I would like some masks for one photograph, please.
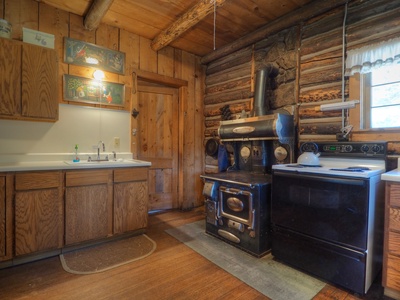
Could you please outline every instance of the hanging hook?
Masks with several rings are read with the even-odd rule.
[[[136,119],[139,114],[139,110],[138,112],[135,107],[132,111],[132,113],[131,113],[134,118]]]

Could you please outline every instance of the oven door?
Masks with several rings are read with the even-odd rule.
[[[220,194],[219,198],[220,202],[220,214],[221,216],[248,226],[248,230],[254,230],[254,215],[253,194],[248,191],[231,187],[222,186],[219,188]]]
[[[369,185],[369,179],[343,178],[321,175],[311,175],[274,171],[272,179],[272,203],[271,214],[272,225],[292,230],[308,236],[362,251],[367,250],[367,240]]]

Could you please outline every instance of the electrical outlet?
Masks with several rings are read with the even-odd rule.
[[[118,137],[114,137],[114,146],[115,148],[119,148],[120,144],[120,138]]]

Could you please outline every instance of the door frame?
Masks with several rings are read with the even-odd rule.
[[[131,142],[131,151],[137,159],[137,136],[133,132],[137,127],[137,121],[133,115],[135,108],[137,111],[138,99],[138,80],[141,80],[169,87],[176,88],[178,91],[178,133],[178,207],[182,209],[183,201],[183,184],[184,180],[183,173],[184,141],[184,122],[185,110],[187,101],[188,87],[188,81],[175,78],[151,72],[139,70],[134,70],[132,73],[132,79],[133,83],[132,90],[131,115],[132,115],[131,122],[131,132],[130,136]]]

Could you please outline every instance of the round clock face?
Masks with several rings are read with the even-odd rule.
[[[284,147],[280,146],[276,148],[274,152],[275,157],[278,161],[282,161],[287,158],[288,153],[286,149]]]
[[[240,149],[240,154],[243,159],[248,159],[250,156],[251,152],[249,147],[245,146]]]

